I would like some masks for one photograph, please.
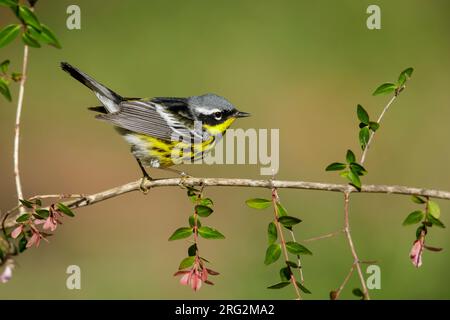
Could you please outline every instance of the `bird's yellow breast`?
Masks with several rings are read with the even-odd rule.
[[[223,134],[230,126],[235,120],[237,118],[232,117],[230,118],[229,118],[223,122],[216,125],[203,125],[204,129],[207,130],[208,133],[212,135],[216,135]]]

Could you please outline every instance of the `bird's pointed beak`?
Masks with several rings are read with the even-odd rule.
[[[235,116],[237,118],[248,117],[252,114],[246,112],[238,111],[237,112]]]

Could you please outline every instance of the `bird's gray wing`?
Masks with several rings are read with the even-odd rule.
[[[117,126],[134,132],[151,136],[164,140],[171,141],[174,133],[179,136],[190,137],[191,133],[175,114],[171,113],[162,105],[148,101],[123,101],[120,105],[120,110],[117,112],[106,114],[100,114],[96,116],[97,118],[111,123]]]

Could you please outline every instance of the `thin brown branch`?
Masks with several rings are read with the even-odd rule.
[[[300,279],[302,284],[304,284],[304,280],[303,269],[300,255],[297,255],[297,263],[299,267],[298,269],[299,271]],[[289,230],[291,237],[291,238],[293,242],[297,242],[294,234],[293,230]]]
[[[336,300],[340,298],[339,297],[342,291],[345,287],[350,278],[353,273],[355,268],[355,264],[352,264],[351,268],[349,272],[345,278],[343,282],[336,292],[334,296],[335,301]]]
[[[372,131],[370,135],[369,139],[366,146],[365,147],[363,153],[361,157],[360,164],[363,165],[366,159],[367,153],[369,149],[375,134],[375,131]],[[389,101],[384,108],[377,121],[378,125],[381,122],[385,114],[389,108],[396,99],[398,96],[398,94],[395,94]]]
[[[303,240],[303,242],[310,242],[324,239],[333,237],[338,235],[344,232],[344,229],[340,230],[338,230],[334,232],[319,236],[310,238]]]
[[[24,199],[21,181],[19,166],[19,156],[20,134],[20,127],[24,96],[25,84],[27,77],[28,56],[29,48],[27,45],[25,45],[23,55],[22,76],[20,82],[20,86],[16,114],[15,126],[14,145],[13,159],[14,165],[14,174],[16,187],[16,191],[18,199]],[[22,207],[18,209],[22,211]]]
[[[345,221],[344,232],[345,232],[354,261],[353,263],[356,268],[363,290],[364,298],[366,300],[370,300],[370,298],[364,277],[362,273],[361,265],[353,242],[350,230],[349,219],[349,193],[345,191],[344,196],[344,203]]]
[[[278,234],[280,235],[280,240],[282,249],[284,256],[284,257],[286,264],[289,260],[289,257],[286,245],[286,242],[284,238],[283,230],[281,224],[278,219],[279,217],[278,209],[277,205],[278,199],[277,189],[273,187],[272,192],[272,202],[274,210],[274,215],[275,217],[274,222],[278,230]],[[297,281],[294,274],[291,271],[290,280],[291,282],[294,287],[297,297],[298,301],[302,299],[299,288],[297,284]],[[288,266],[288,267],[290,271],[290,267]]]
[[[284,188],[325,191],[338,192],[346,193],[351,187],[344,184],[335,184],[315,182],[298,181],[266,180],[214,178],[169,178],[149,181],[144,182],[144,188],[169,187],[178,187],[181,185],[196,187],[195,186],[237,187],[274,188]],[[115,187],[107,190],[92,194],[83,196],[63,203],[73,209],[84,207],[116,197],[131,192],[137,191],[141,192],[140,188],[142,180],[139,180]],[[365,193],[399,194],[404,195],[415,195],[433,198],[450,200],[450,192],[448,191],[403,186],[387,185],[363,185],[360,192]],[[9,226],[14,225],[14,219],[18,216],[11,216],[5,225]]]

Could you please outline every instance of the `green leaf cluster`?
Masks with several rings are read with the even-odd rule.
[[[346,163],[336,162],[332,163],[326,167],[325,171],[341,171],[340,176],[348,180],[352,186],[354,186],[357,190],[361,190],[361,181],[360,176],[367,174],[367,170],[363,166],[356,162],[356,157],[352,150],[347,150],[346,157]]]
[[[12,42],[20,35],[22,40],[25,45],[36,48],[41,47],[41,44],[47,44],[56,48],[61,48],[61,44],[52,30],[46,25],[40,22],[33,10],[36,0],[28,0],[29,6],[20,3],[16,0],[0,0],[0,6],[6,7],[10,9],[18,19],[20,23],[9,24],[0,29],[0,48],[4,47]],[[0,94],[3,95],[6,100],[12,101],[11,93],[9,88],[10,80],[17,82],[22,79],[22,74],[15,72],[8,74],[9,60],[5,60],[0,65]]]
[[[404,88],[406,83],[411,77],[414,70],[411,66],[401,72],[396,83],[384,83],[376,88],[372,95],[376,96],[374,95],[379,95],[393,93],[397,96]]]
[[[369,141],[371,132],[376,132],[379,128],[380,127],[379,123],[370,120],[369,115],[365,109],[359,104],[358,103],[357,110],[357,116],[360,122],[359,127],[360,128],[359,135],[359,142],[362,150],[366,150],[365,149]]]
[[[254,198],[246,200],[246,205],[251,208],[259,210],[267,209],[274,204],[276,220],[269,223],[267,229],[268,246],[265,253],[264,264],[269,265],[279,260],[283,250],[282,244],[277,242],[280,230],[277,230],[282,226],[292,232],[293,231],[293,227],[301,222],[299,218],[289,215],[287,210],[278,199],[275,201],[263,198]],[[292,269],[296,269],[301,268],[297,263],[287,260],[289,261],[285,261],[286,266],[280,269],[280,276],[281,282],[275,284],[268,287],[268,289],[280,289],[288,286],[292,284],[295,278],[292,278]],[[294,241],[289,241],[284,244],[286,247],[287,252],[296,255],[298,259],[300,255],[312,255],[312,252],[304,246]],[[305,293],[312,293],[298,281],[295,281],[296,286]]]

